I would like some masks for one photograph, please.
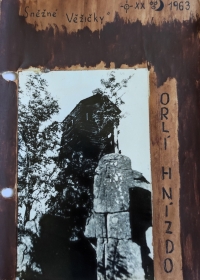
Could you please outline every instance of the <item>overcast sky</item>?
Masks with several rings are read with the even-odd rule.
[[[143,173],[147,180],[151,182],[150,161],[150,148],[149,125],[149,75],[147,69],[136,69],[138,70],[128,69],[124,70],[120,69],[114,71],[118,82],[131,75],[134,76],[129,80],[127,88],[122,89],[122,93],[125,93],[122,100],[126,103],[120,107],[124,115],[125,112],[126,118],[121,119],[119,128],[120,132],[119,137],[119,147],[123,155],[128,156],[131,160],[133,169]],[[70,113],[80,100],[84,99],[92,95],[92,91],[97,88],[101,87],[100,81],[102,78],[107,79],[111,70],[86,70],[82,71],[50,71],[52,72],[42,74],[42,76],[49,84],[48,90],[54,98],[58,100],[59,105],[61,109],[58,115],[53,116],[52,120],[61,121]],[[25,85],[27,78],[31,73],[30,71],[21,71],[19,77],[19,83],[22,90],[25,90]]]

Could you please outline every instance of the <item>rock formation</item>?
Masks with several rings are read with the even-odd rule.
[[[151,195],[149,189],[149,184],[140,173],[131,169],[131,162],[128,157],[118,154],[107,154],[99,162],[94,180],[94,194],[93,213],[89,218],[85,230],[85,235],[90,241],[96,251],[97,265],[97,280],[136,280],[153,279],[152,265],[151,260],[148,255],[150,252],[146,244],[145,233],[147,229],[151,226]],[[142,200],[145,204],[143,208],[145,213],[145,219],[137,213],[129,213],[137,208],[131,207],[130,202],[130,196],[135,195],[129,191],[134,189],[143,190],[142,196]],[[140,217],[141,221],[135,222],[135,216]],[[141,240],[136,237],[141,236]],[[137,201],[140,203],[141,199]]]

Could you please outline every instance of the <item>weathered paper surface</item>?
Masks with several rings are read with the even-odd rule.
[[[68,32],[75,32],[82,29],[86,26],[93,31],[103,29],[106,23],[114,22],[117,18],[121,18],[126,22],[135,22],[138,20],[142,22],[142,24],[160,24],[176,20],[183,21],[191,19],[196,19],[199,17],[198,12],[200,9],[200,5],[199,1],[181,1],[147,0],[135,0],[137,1],[127,0],[96,1],[90,0],[86,1],[80,0],[75,1],[73,0],[66,1],[60,0],[49,1],[41,0],[32,1],[28,0],[20,0],[20,6],[19,15],[24,17],[27,23],[34,25],[37,30],[44,30],[50,26],[53,26],[57,30],[63,31],[66,28]]]
[[[163,86],[157,88],[155,75],[151,75],[150,114],[151,142],[152,172],[153,196],[153,216],[154,222],[153,226],[154,240],[154,249],[155,257],[154,261],[155,269],[155,279],[166,279],[175,280],[183,279],[182,272],[182,264],[180,240],[180,216],[179,211],[180,189],[180,180],[178,154],[179,149],[178,140],[178,103],[177,98],[176,83],[175,79],[168,79]]]
[[[151,72],[150,79],[151,86],[150,91],[150,115],[152,171],[153,185],[153,219],[154,237],[155,279],[170,279],[183,280],[180,240],[179,196],[180,186],[178,155],[178,108],[176,87],[176,83],[175,79],[169,80],[161,87],[157,88],[155,74]],[[198,18],[199,2],[181,1],[174,1],[167,3],[163,1],[89,1],[68,1],[66,2],[57,0],[53,2],[37,1],[21,1],[19,14],[25,18],[26,22],[33,25],[36,30],[45,30],[51,26],[57,32],[67,31],[68,33],[73,32],[78,32],[86,26],[93,31],[99,31],[103,29],[105,25],[115,21],[120,18],[127,22],[132,22],[141,21],[143,25],[148,24],[154,24],[158,25],[175,20],[183,21]],[[87,69],[77,64],[72,67],[67,67],[68,70]],[[103,62],[92,69],[106,69]],[[115,68],[115,64],[111,64],[109,68]],[[129,68],[125,63],[121,68]],[[142,64],[135,67],[144,67],[146,64]],[[169,102],[165,103],[169,96]]]

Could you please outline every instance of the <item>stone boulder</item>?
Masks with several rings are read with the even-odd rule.
[[[130,206],[131,200],[137,203],[137,196],[134,201],[130,195],[134,194],[138,195],[138,191],[132,193],[132,189],[137,190],[141,186],[144,193],[149,203],[148,193],[149,183],[140,172],[134,171],[131,168],[131,161],[128,157],[118,154],[107,154],[99,162],[94,180],[94,190],[93,213],[87,221],[84,235],[94,243],[94,238],[97,238],[96,247],[92,245],[96,249],[97,267],[97,280],[145,280],[145,271],[142,263],[141,248],[133,239],[134,233],[137,236],[140,229],[140,223],[137,230],[137,222],[142,223],[145,221],[135,221],[135,216],[130,214],[130,210],[138,208]],[[140,233],[145,236],[145,232],[146,228]],[[135,227],[130,227],[132,223]],[[136,213],[137,217],[141,217]],[[144,239],[144,247],[146,243]],[[141,207],[146,208],[141,205]]]
[[[84,235],[88,238],[102,238],[106,237],[106,222],[105,215],[103,214],[97,214],[93,213],[89,219],[87,221],[85,230]]]
[[[108,238],[122,239],[126,240],[131,239],[130,216],[129,218],[129,212],[119,212],[121,213],[108,214],[107,217],[107,234]]]
[[[108,154],[103,157],[99,162],[94,179],[94,212],[104,213],[108,212],[112,213],[120,211],[127,211],[129,207],[129,188],[134,187],[133,171],[131,168],[131,161],[128,157],[117,154]]]

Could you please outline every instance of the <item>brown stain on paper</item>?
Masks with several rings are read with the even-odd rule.
[[[158,87],[155,72],[151,71],[150,76],[150,119],[151,159],[153,198],[153,230],[154,262],[154,267],[155,279],[166,279],[175,280],[183,279],[182,270],[182,262],[180,240],[180,216],[179,212],[180,182],[179,165],[178,154],[179,149],[178,140],[178,109],[177,88],[176,79],[168,79],[162,86]],[[170,258],[173,264],[173,268],[171,272],[167,273],[164,268],[165,266],[165,260]],[[164,105],[160,102],[163,93],[167,93],[170,99],[168,104]],[[168,194],[170,194],[170,187],[172,191],[172,199],[163,198],[163,187],[165,188]],[[171,167],[171,180],[167,174],[166,174],[163,181],[162,172],[162,167],[164,167],[167,173]],[[161,121],[161,108],[168,108],[163,111],[165,113],[168,109],[167,119],[163,118]],[[171,227],[169,230],[171,234],[167,233],[168,223],[166,225],[165,221],[171,221]],[[162,122],[164,122],[164,130],[170,132],[162,132]],[[172,241],[174,245],[174,249],[170,254],[171,248]],[[167,145],[165,150],[164,139],[167,138]],[[171,270],[168,261],[166,261],[168,270]],[[166,204],[168,207],[168,212],[166,215]],[[168,244],[168,250],[166,250],[166,241]],[[166,94],[165,94],[164,100],[166,100]],[[170,139],[166,137],[170,135]],[[174,203],[171,206],[170,203]]]
[[[95,66],[93,66],[89,67],[80,65],[81,64],[74,65],[70,67],[56,67],[51,69],[51,71],[75,71],[82,70],[80,71],[89,70],[103,70],[116,69],[115,65],[116,64],[112,62],[111,61],[110,66],[106,66],[106,63],[102,61],[100,63]],[[24,70],[25,71],[33,71],[39,73],[45,72],[47,70],[45,67],[41,67],[41,66],[37,68],[31,67],[29,68]],[[141,64],[133,65],[135,66],[131,69],[136,69],[147,68],[147,63],[142,63]],[[118,69],[130,69],[130,67],[128,65],[124,64],[122,64]],[[19,71],[17,72],[23,71],[23,69],[21,68],[17,70]]]
[[[117,15],[126,22],[135,22],[138,20],[143,24],[153,23],[159,25],[164,22],[168,22],[178,20],[182,22],[188,20],[192,17],[196,17],[196,12],[200,10],[200,3],[197,1],[182,1],[177,2],[177,6],[174,6],[174,1],[169,2],[163,1],[139,1],[111,0],[107,1],[97,0],[69,0],[65,1],[61,0],[48,1],[42,0],[19,0],[20,4],[19,15],[25,17],[26,22],[33,25],[38,30],[44,30],[50,26],[63,32],[63,27],[66,28],[68,33],[80,30],[87,26],[91,31],[102,30],[106,23],[114,22]],[[162,3],[165,5],[161,11],[156,11],[161,7]],[[155,8],[149,3],[156,2]]]

